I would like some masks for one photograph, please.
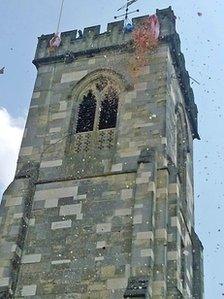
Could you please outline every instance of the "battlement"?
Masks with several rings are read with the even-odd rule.
[[[84,28],[81,36],[79,36],[77,29],[61,33],[61,45],[54,53],[50,53],[48,49],[49,42],[54,35],[55,34],[42,35],[38,40],[38,44],[34,61],[33,62],[37,67],[43,63],[47,63],[54,60],[55,56],[57,56],[58,60],[63,59],[63,55],[69,52],[72,53],[76,57],[84,54],[87,55],[91,55],[91,53],[98,52],[107,49],[123,48],[123,46],[127,45],[131,40],[131,33],[124,33],[123,30],[124,25],[124,21],[115,21],[107,24],[107,30],[101,34],[100,30],[101,26],[99,25]],[[170,6],[169,8],[161,10],[157,10],[156,13],[159,19],[161,28],[160,38],[173,34],[175,31],[175,16]],[[134,26],[137,26],[149,16],[147,15],[131,19]]]

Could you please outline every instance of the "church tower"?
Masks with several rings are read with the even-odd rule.
[[[197,127],[197,109],[186,69],[183,55],[180,50],[180,40],[175,28],[175,16],[170,8],[155,12],[160,28],[158,44],[144,56],[144,64],[133,42],[133,32],[123,32],[123,21],[109,23],[106,32],[100,34],[100,26],[85,28],[82,35],[74,30],[62,33],[60,43],[54,47],[53,35],[42,35],[39,39],[34,62],[37,69],[37,76],[31,101],[14,180],[4,193],[0,211],[0,298],[74,299],[100,299],[145,298],[159,299],[166,298],[203,299],[203,248],[194,230],[193,149],[193,140],[199,137]],[[141,28],[148,16],[133,19],[134,28]]]

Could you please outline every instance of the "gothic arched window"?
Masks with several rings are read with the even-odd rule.
[[[118,101],[119,99],[117,90],[113,86],[108,78],[103,77],[99,77],[98,79],[89,84],[86,92],[82,93],[82,101],[78,109],[78,113],[76,129],[76,133],[88,132],[91,131],[108,129],[116,127],[118,107]]]
[[[78,119],[77,123],[76,132],[77,133],[92,131],[93,131],[94,127],[94,123],[96,111],[96,102],[95,97],[90,89],[87,95],[88,96],[84,96],[82,101],[79,107],[78,114]]]

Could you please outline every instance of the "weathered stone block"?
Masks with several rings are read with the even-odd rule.
[[[96,231],[98,233],[104,233],[111,232],[112,224],[110,223],[104,223],[100,224],[97,224]]]
[[[5,205],[6,207],[10,207],[15,206],[23,204],[22,203],[23,198],[21,197],[11,197],[7,198]]]
[[[54,113],[51,115],[51,119],[53,120],[66,118],[66,112],[57,112],[59,113]]]
[[[140,253],[141,257],[149,257],[154,258],[153,250],[151,249],[142,249]]]
[[[111,265],[113,266],[109,266],[101,267],[101,273],[102,277],[108,278],[109,277],[113,277],[115,274],[115,270],[116,270],[115,266]]]
[[[30,296],[34,296],[36,295],[37,285],[26,285],[24,286],[23,287],[21,293],[22,296],[26,297]]]
[[[107,282],[107,288],[111,290],[124,289],[125,289],[127,285],[127,280],[128,282],[127,278],[115,278],[113,279],[108,279]]]
[[[148,231],[144,232],[138,232],[136,238],[138,239],[136,240],[140,240],[147,239],[145,240],[149,239],[147,240],[152,239],[153,239],[153,232],[151,231]]]
[[[22,147],[20,151],[20,156],[24,156],[31,155],[33,150],[33,146],[29,146],[25,147]]]
[[[143,220],[143,216],[141,215],[134,215],[133,222],[133,224],[141,224]]]
[[[133,194],[133,189],[123,189],[121,192],[121,199],[125,200],[131,198],[132,198]]]
[[[49,198],[51,199],[46,199],[45,201],[44,208],[47,208],[45,209],[50,208],[57,207],[58,205],[58,198]]]
[[[23,264],[32,263],[39,263],[41,260],[41,254],[29,254],[27,255],[23,255],[22,258],[22,262]]]
[[[122,171],[122,165],[123,167],[122,163],[120,163],[112,165],[111,171],[114,172]]]
[[[128,209],[121,209],[115,210],[115,216],[124,216],[131,215],[132,211],[132,209],[130,208],[126,208]]]
[[[59,133],[61,131],[61,127],[53,127],[49,129],[49,133]]]
[[[106,246],[106,241],[98,241],[96,247],[98,249],[105,248]]]
[[[62,164],[62,160],[54,160],[50,161],[42,161],[40,167],[43,168],[55,167],[63,165]]]
[[[72,225],[72,220],[65,220],[67,221],[63,221],[53,222],[51,225],[51,229],[54,230],[66,228],[70,228]]]
[[[6,278],[0,278],[0,287],[4,287],[9,285],[9,281],[10,281],[9,277],[4,277]]]
[[[64,205],[60,207],[59,215],[61,216],[74,215],[80,215],[81,213],[82,205],[80,202],[80,204]]]
[[[67,73],[62,74],[61,83],[71,82],[73,81],[77,81],[84,77],[88,72],[89,71],[85,70],[83,71],[79,71]]]
[[[64,259],[66,260],[59,260],[51,261],[51,264],[54,265],[68,264],[72,261],[68,259]]]

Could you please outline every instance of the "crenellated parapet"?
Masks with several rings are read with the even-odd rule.
[[[83,56],[86,57],[92,57],[105,51],[123,51],[127,52],[132,51],[132,33],[124,33],[123,29],[124,25],[124,21],[115,21],[117,22],[108,23],[106,32],[100,33],[100,25],[84,28],[82,36],[80,37],[77,30],[66,31],[61,33],[61,45],[53,52],[49,52],[49,43],[53,36],[53,34],[43,35],[39,38],[36,54],[33,63],[37,68],[42,65],[60,62],[72,62]],[[197,116],[198,112],[197,107],[194,101],[194,96],[192,88],[191,88],[189,75],[186,69],[184,56],[181,51],[180,39],[178,34],[176,31],[176,18],[170,6],[167,9],[157,10],[156,14],[159,20],[160,26],[160,39],[161,43],[167,43],[170,48],[170,52],[172,56],[177,77],[173,78],[178,80],[185,100],[186,108],[191,124],[192,134],[194,138],[200,139],[198,132]],[[149,16],[147,15],[131,19],[135,28],[138,26]]]
[[[42,35],[39,39],[36,53],[35,58],[33,62],[37,67],[43,63],[47,63],[51,62],[59,61],[63,60],[68,52],[73,54],[75,58],[85,55],[90,56],[103,50],[113,50],[117,48],[121,48],[128,43],[131,39],[131,34],[124,34],[123,29],[124,21],[120,21],[107,24],[107,31],[103,33],[100,33],[100,25],[84,28],[82,36],[78,36],[77,30],[74,30],[61,33],[61,44],[59,48],[54,52],[50,54],[48,47],[53,34],[47,35]]]
[[[51,61],[59,60],[63,59],[68,52],[73,53],[75,58],[81,55],[91,55],[92,53],[96,53],[100,51],[119,48],[121,49],[131,41],[132,37],[131,33],[124,33],[123,29],[124,27],[124,21],[115,21],[107,24],[107,30],[101,34],[100,25],[93,26],[84,28],[83,32],[81,36],[78,34],[78,30],[74,30],[63,32],[61,34],[61,46],[53,52],[49,52],[49,43],[54,34],[43,35],[39,38],[35,58],[33,62],[37,67],[43,63],[48,63]],[[175,19],[172,8],[156,11],[160,21],[161,32],[160,37],[162,38],[170,35],[175,32]],[[148,18],[148,15],[147,15],[131,19],[135,28],[142,23],[141,22]]]

